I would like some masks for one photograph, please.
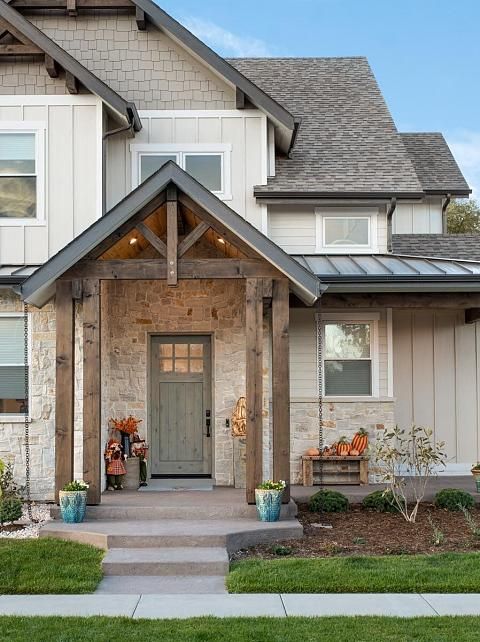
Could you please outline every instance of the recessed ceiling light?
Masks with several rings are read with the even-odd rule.
[[[129,242],[130,245],[135,245],[137,243],[138,239],[136,237],[132,237]]]
[[[219,237],[217,237],[217,241],[222,244],[225,244],[225,240],[223,238]]]

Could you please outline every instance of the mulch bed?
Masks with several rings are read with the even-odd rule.
[[[300,540],[290,540],[269,544],[261,545],[237,552],[233,559],[259,558],[278,558],[279,554],[275,553],[276,547],[283,546],[291,549],[291,555],[297,557],[318,557],[364,555],[387,555],[449,552],[469,552],[480,551],[480,537],[475,537],[469,528],[462,513],[437,509],[433,504],[421,504],[415,525],[407,523],[400,514],[369,512],[354,504],[347,513],[310,513],[305,505],[300,505],[298,518],[304,527],[304,538]],[[445,537],[440,545],[433,544],[433,528],[429,521],[429,517]],[[480,528],[480,508],[475,508],[470,512]],[[317,528],[314,524],[332,525],[333,529]]]

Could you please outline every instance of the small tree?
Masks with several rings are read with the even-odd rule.
[[[415,425],[407,430],[397,427],[390,431],[385,431],[381,437],[376,440],[374,457],[379,466],[383,482],[388,485],[388,489],[392,494],[393,502],[406,520],[411,523],[415,522],[419,506],[424,496],[429,479],[437,474],[437,468],[446,465],[446,454],[443,450],[444,442],[432,443],[433,430]]]
[[[451,202],[447,210],[447,231],[451,234],[474,233],[480,233],[480,203],[472,199],[470,200],[455,200]]]

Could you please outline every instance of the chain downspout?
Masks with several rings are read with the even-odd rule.
[[[323,331],[321,313],[316,314],[317,363],[318,375],[317,379],[318,391],[318,446],[321,453],[323,452],[324,446],[323,419]],[[319,484],[323,485],[323,460],[319,459]]]
[[[30,480],[31,475],[30,462],[30,436],[29,431],[30,425],[29,410],[30,402],[29,398],[30,394],[29,375],[29,327],[28,304],[24,302],[24,435],[25,457],[25,490],[28,519],[33,522],[31,493]]]

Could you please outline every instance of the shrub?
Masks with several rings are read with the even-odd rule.
[[[388,489],[384,491],[380,490],[372,492],[363,499],[362,504],[365,509],[380,512],[399,512],[397,507],[394,502],[394,497],[392,491]]]
[[[315,494],[311,497],[308,505],[310,512],[347,512],[349,504],[347,497],[341,493],[336,491],[323,489]]]
[[[292,548],[288,546],[279,545],[275,545],[270,548],[272,554],[279,556],[287,556],[292,554],[293,550]]]
[[[0,525],[6,522],[13,522],[21,518],[22,514],[22,509],[23,505],[21,500],[17,498],[8,498],[6,499],[0,500]]]
[[[468,492],[458,489],[452,489],[443,489],[438,492],[435,497],[435,504],[437,508],[445,509],[451,511],[459,511],[463,508],[469,509],[473,507],[475,502],[473,496]]]

